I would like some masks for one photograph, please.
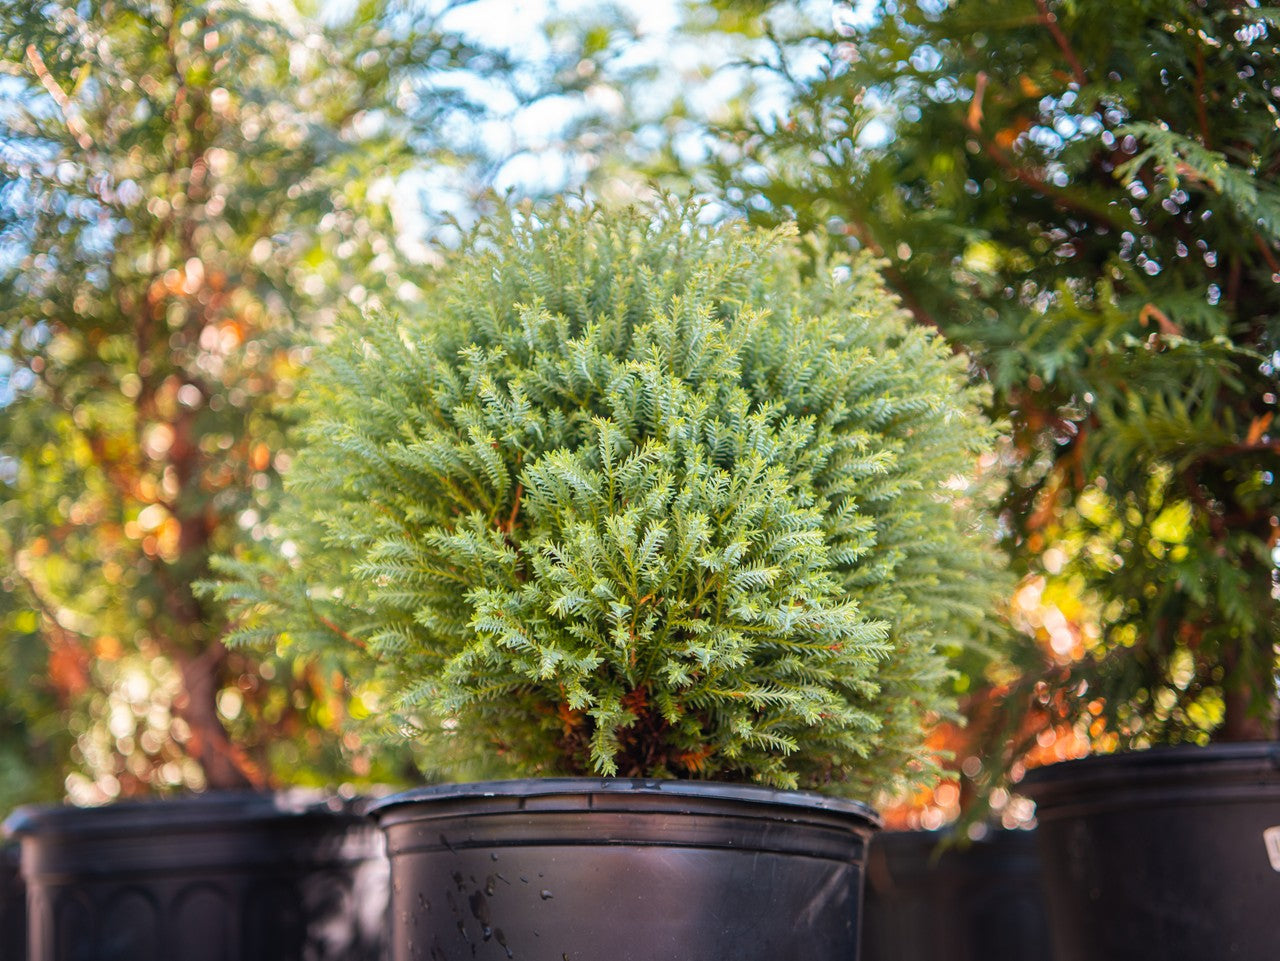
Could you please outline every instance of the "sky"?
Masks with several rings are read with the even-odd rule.
[[[540,25],[552,14],[588,13],[601,5],[590,0],[477,0],[451,14],[449,23],[493,43],[511,47],[525,46],[539,34]],[[614,0],[615,4],[635,17],[640,33],[651,36],[670,33],[679,23],[679,0]]]

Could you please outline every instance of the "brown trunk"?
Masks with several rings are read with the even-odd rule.
[[[1256,693],[1247,687],[1238,683],[1229,686],[1225,683],[1223,689],[1224,711],[1224,721],[1214,738],[1221,741],[1257,741],[1274,740],[1277,736],[1276,709],[1275,698],[1269,698],[1267,716],[1261,716],[1250,710]]]
[[[1243,678],[1236,672],[1242,656],[1240,651],[1228,648],[1223,655],[1222,661],[1224,672],[1222,688],[1224,707],[1224,723],[1214,736],[1217,741],[1260,741],[1277,739],[1277,700],[1274,688],[1266,699],[1266,711],[1261,716],[1255,709],[1259,694],[1246,671]],[[1261,676],[1269,679],[1269,671]]]
[[[215,641],[197,657],[183,659],[181,663],[183,693],[175,704],[178,714],[189,726],[191,734],[186,751],[201,765],[208,787],[216,789],[265,788],[266,780],[262,773],[243,752],[231,742],[217,713],[216,696],[219,686],[219,669],[225,659],[226,651],[220,642]]]

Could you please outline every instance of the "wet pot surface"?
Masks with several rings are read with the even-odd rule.
[[[856,955],[865,846],[876,821],[863,805],[800,793],[705,783],[560,779],[430,788],[385,800],[375,812],[387,833],[392,869],[392,956],[395,961],[448,961],[478,958],[559,961],[691,959],[851,961]]]

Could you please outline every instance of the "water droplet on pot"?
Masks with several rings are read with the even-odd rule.
[[[553,893],[548,889],[543,888],[540,892],[540,896],[542,900],[548,900],[553,898]]]
[[[514,957],[513,953],[508,946],[504,933],[500,927],[494,930],[494,937],[498,944],[505,949],[507,958],[510,959]]]

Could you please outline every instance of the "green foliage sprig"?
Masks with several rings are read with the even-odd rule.
[[[557,207],[496,222],[476,232],[415,318],[373,315],[351,324],[321,356],[304,395],[304,441],[288,482],[296,504],[277,521],[287,563],[232,564],[219,592],[242,605],[244,642],[274,638],[331,656],[370,655],[395,687],[397,716],[420,733],[431,766],[478,772],[711,776],[851,791],[926,776],[932,763],[923,744],[922,718],[948,710],[940,646],[969,642],[989,617],[998,571],[975,514],[944,485],[972,473],[975,453],[992,440],[979,391],[966,385],[964,361],[934,335],[909,326],[868,263],[825,265],[805,281],[792,231],[700,226],[697,210],[669,204],[614,214]]]

